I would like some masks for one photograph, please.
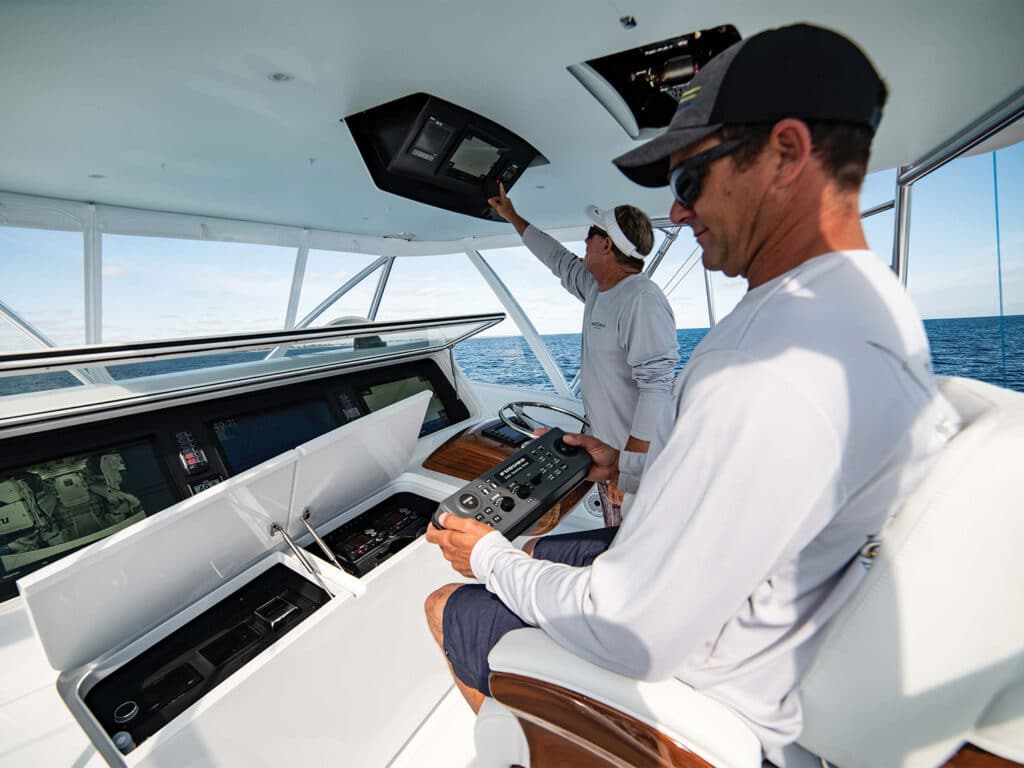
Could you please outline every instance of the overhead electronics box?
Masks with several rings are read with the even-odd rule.
[[[485,219],[500,220],[487,204],[488,197],[496,195],[499,181],[509,190],[528,167],[549,162],[535,148],[516,134],[486,118],[458,106],[424,93],[417,93],[344,118],[377,188],[426,204]]]
[[[569,70],[613,116],[633,139],[646,139],[657,134],[668,125],[688,82],[712,57],[742,38],[733,25],[724,25],[651,43],[570,66]]]

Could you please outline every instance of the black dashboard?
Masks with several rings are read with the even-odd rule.
[[[223,397],[0,441],[0,601],[16,595],[15,580],[30,572],[304,442],[423,390],[432,393],[420,435],[430,434],[470,416],[451,384],[432,360],[421,360]]]

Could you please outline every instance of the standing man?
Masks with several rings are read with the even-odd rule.
[[[673,313],[661,289],[642,273],[644,259],[654,247],[651,221],[641,210],[625,204],[605,211],[589,205],[585,211],[592,224],[585,239],[586,251],[582,261],[553,238],[534,227],[518,214],[501,184],[498,196],[489,199],[490,206],[516,229],[526,247],[557,277],[568,292],[584,303],[581,361],[582,399],[592,435],[615,448],[643,454],[647,453],[657,423],[670,402],[672,382],[678,358],[678,344]],[[619,525],[622,496],[612,482],[611,487],[599,484],[606,525]]]
[[[427,598],[428,620],[469,703],[478,706],[488,689],[487,653],[499,634],[516,626],[535,625],[578,656],[624,675],[649,681],[674,676],[731,707],[758,736],[767,759],[780,765],[803,725],[798,685],[826,626],[864,575],[856,554],[901,506],[958,426],[958,415],[936,388],[923,323],[886,263],[868,250],[859,218],[859,190],[886,95],[885,86],[864,54],[849,40],[829,30],[800,24],[755,35],[722,52],[695,76],[666,133],[614,161],[625,174],[642,185],[672,187],[672,221],[690,226],[702,248],[705,267],[748,279],[748,294],[699,344],[676,384],[673,404],[651,448],[635,503],[605,552],[579,557],[570,549],[531,559],[486,525],[449,515],[427,533],[458,571],[478,578],[491,602],[448,585]],[[592,454],[596,479],[626,468],[617,451],[589,436],[568,436]]]

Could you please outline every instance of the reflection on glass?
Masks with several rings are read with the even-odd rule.
[[[0,599],[14,594],[16,579],[75,550],[124,528],[174,503],[175,499],[158,463],[152,447],[147,441],[104,450],[99,450],[32,465],[19,469],[0,472]]]
[[[427,434],[447,425],[450,421],[443,404],[429,380],[421,376],[416,376],[369,386],[360,393],[370,412],[374,412],[423,391],[429,391],[432,395],[429,402],[420,435]]]

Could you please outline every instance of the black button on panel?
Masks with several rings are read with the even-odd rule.
[[[459,497],[459,502],[464,508],[472,510],[479,506],[479,500],[474,495],[466,493]]]
[[[515,505],[515,501],[511,497],[505,496],[501,500],[499,505],[502,511],[508,512],[512,510]]]

